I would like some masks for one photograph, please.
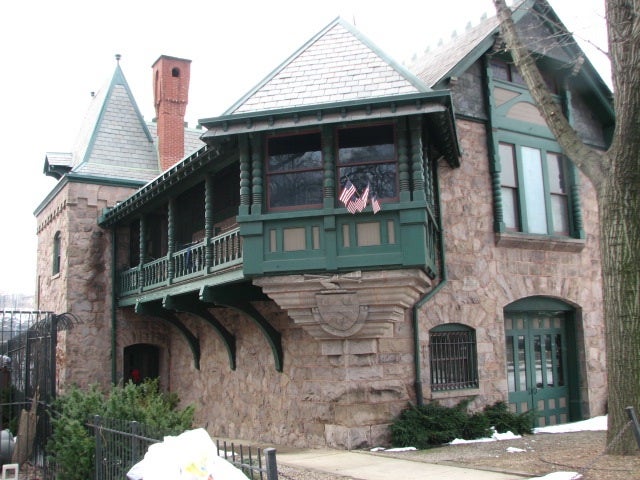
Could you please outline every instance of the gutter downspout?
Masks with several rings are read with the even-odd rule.
[[[445,285],[448,279],[446,266],[445,251],[444,233],[442,225],[440,195],[439,184],[437,175],[434,175],[434,185],[437,202],[437,217],[439,232],[439,243],[440,249],[439,253],[440,269],[440,281],[433,289],[428,292],[419,300],[413,305],[413,312],[414,358],[414,365],[415,379],[414,384],[417,406],[424,406],[424,401],[421,377],[422,371],[420,357],[419,312],[420,308],[439,292]]]
[[[117,261],[116,256],[117,251],[116,244],[116,228],[114,225],[111,229],[112,235],[111,234],[112,251],[111,274],[111,285],[112,289],[111,296],[111,370],[112,384],[117,384],[116,373],[116,336],[117,320],[116,311],[117,299],[116,295],[117,290],[116,285],[117,278],[116,269]]]

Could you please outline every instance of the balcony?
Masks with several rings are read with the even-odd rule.
[[[197,242],[168,255],[136,266],[122,271],[119,277],[119,296],[126,301],[126,297],[143,293],[155,291],[176,285],[186,285],[201,280],[206,277],[210,279],[209,284],[217,284],[215,277],[229,281],[242,278],[242,243],[239,226],[222,234]]]

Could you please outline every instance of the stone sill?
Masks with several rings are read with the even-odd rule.
[[[432,391],[430,398],[433,400],[462,397],[475,396],[480,395],[480,388],[470,388],[468,389],[461,389],[442,391]]]
[[[502,232],[496,233],[496,245],[500,247],[529,249],[536,250],[542,250],[564,252],[581,252],[584,248],[586,244],[586,240],[564,237],[555,237],[543,235],[535,235],[518,233]]]
[[[53,280],[54,280],[60,277],[61,275],[61,273],[57,273],[51,276],[52,281]]]

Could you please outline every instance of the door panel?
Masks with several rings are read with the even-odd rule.
[[[536,411],[536,425],[541,426],[569,422],[569,387],[567,383],[567,372],[565,318],[562,312],[521,312],[505,314],[506,351],[507,369],[510,408],[515,412]]]

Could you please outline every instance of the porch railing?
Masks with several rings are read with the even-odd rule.
[[[119,289],[120,295],[133,293],[149,287],[155,287],[169,284],[174,281],[184,280],[200,275],[206,275],[238,265],[242,262],[242,241],[238,227],[225,233],[189,246],[164,257],[128,269],[120,273]]]

